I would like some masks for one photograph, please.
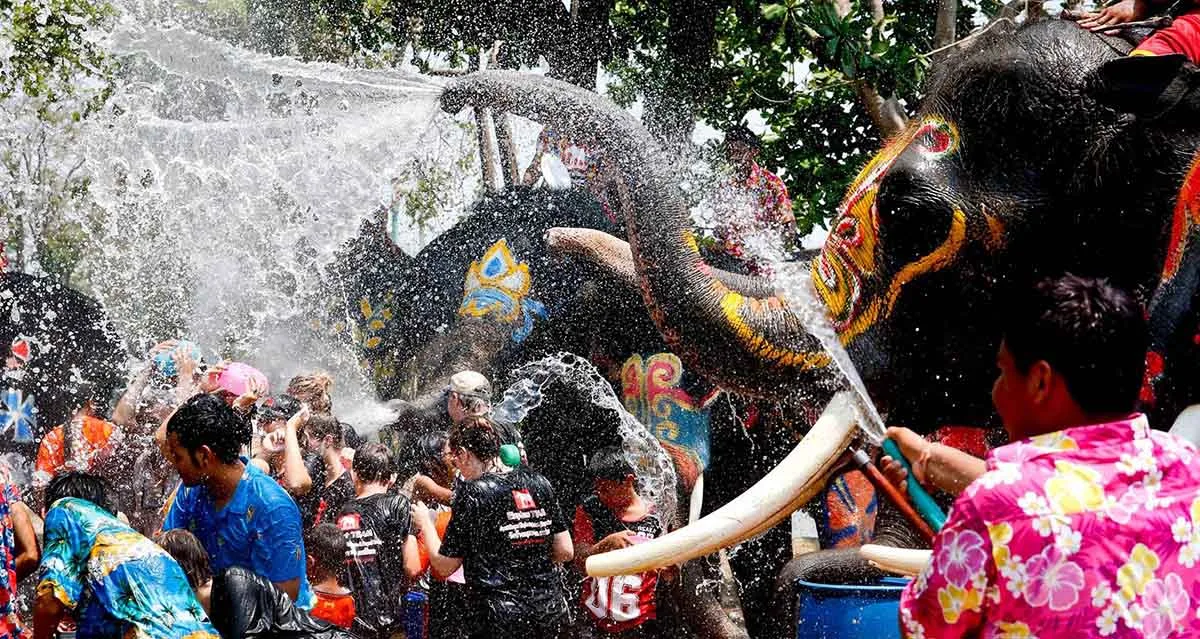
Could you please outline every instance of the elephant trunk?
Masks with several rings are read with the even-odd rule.
[[[679,195],[670,169],[675,160],[629,114],[595,93],[549,78],[502,71],[483,71],[451,81],[441,96],[443,110],[456,113],[469,104],[532,118],[577,140],[598,140],[607,157],[619,171],[620,204],[627,222],[639,286],[655,323],[669,347],[694,369],[726,388],[753,396],[781,398],[828,368],[829,357],[764,279],[728,274],[718,279],[701,258],[687,208]]]

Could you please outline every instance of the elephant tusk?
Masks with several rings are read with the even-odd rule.
[[[885,571],[906,576],[914,576],[920,573],[931,560],[932,551],[927,549],[916,549],[898,548],[873,544],[866,544],[859,549],[859,554],[872,564]]]
[[[597,577],[636,574],[682,563],[740,543],[774,526],[811,499],[825,485],[828,475],[838,468],[844,452],[857,435],[857,421],[852,394],[841,392],[834,396],[812,429],[784,460],[758,482],[729,503],[697,521],[659,538],[618,550],[591,556],[586,561],[587,575]]]

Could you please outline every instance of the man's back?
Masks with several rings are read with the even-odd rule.
[[[1193,570],[1200,555],[1200,467],[1196,449],[1186,441],[1148,429],[1144,415],[1126,420],[1051,433],[996,449],[988,459],[988,472],[970,485],[957,502],[931,566],[909,586],[902,609],[902,623],[906,636],[949,637],[980,634],[984,636],[1134,636],[1165,637],[1174,632],[1190,635],[1200,632],[1200,621],[1194,613],[1200,594],[1200,571]],[[936,591],[936,597],[920,596],[928,590]]]
[[[347,586],[353,591],[360,624],[365,623],[372,632],[380,632],[393,627],[400,621],[399,604],[404,582],[403,546],[411,530],[411,506],[405,497],[388,493],[380,493],[350,500],[342,509],[335,523],[345,535],[347,544]]]

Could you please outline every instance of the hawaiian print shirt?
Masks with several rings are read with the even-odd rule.
[[[64,498],[55,502],[45,520],[45,546],[41,564],[38,594],[49,593],[74,612],[79,637],[120,637],[128,639],[220,639],[188,583],[182,568],[160,547],[91,502],[75,498]]]
[[[1145,637],[1151,639],[1200,635],[1200,472],[1200,457],[1192,444],[1165,433],[1151,431],[1143,414],[1120,421],[1068,429],[996,448],[987,458],[987,471],[960,495],[943,530],[935,540],[932,561],[905,590],[900,603],[903,635],[912,639],[973,636],[993,638],[1106,637]]]
[[[11,504],[19,500],[16,490],[10,483],[2,483],[0,487],[0,557],[3,561],[2,573],[3,581],[0,585],[0,639],[8,639],[22,636],[22,624],[17,612],[15,599],[17,588],[14,529],[11,517]]]

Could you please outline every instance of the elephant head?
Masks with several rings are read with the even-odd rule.
[[[1130,44],[1086,32],[1070,22],[1042,21],[1014,31],[994,30],[944,65],[928,84],[926,97],[907,129],[888,142],[855,180],[835,216],[828,240],[810,266],[817,297],[872,393],[893,419],[928,430],[942,423],[980,423],[991,419],[988,391],[999,334],[996,320],[1009,293],[1039,277],[1067,271],[1104,276],[1151,301],[1151,319],[1169,344],[1197,316],[1190,308],[1200,261],[1190,250],[1200,176],[1192,163],[1200,136],[1191,102],[1191,72],[1173,60],[1121,60]],[[701,260],[685,209],[670,175],[671,158],[631,116],[597,95],[550,80],[488,71],[457,80],[443,93],[443,107],[455,112],[468,102],[522,115],[603,142],[627,185],[622,197],[635,273],[652,316],[670,347],[720,385],[739,392],[778,398],[831,376],[828,357],[768,281],[716,272]],[[743,497],[707,518],[697,530],[615,553],[596,567],[599,573],[616,574],[693,557],[755,534],[782,517],[783,509],[809,496],[853,436],[849,418],[831,408],[785,462]]]

